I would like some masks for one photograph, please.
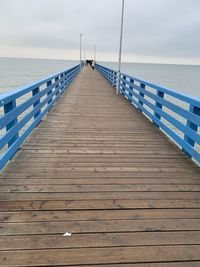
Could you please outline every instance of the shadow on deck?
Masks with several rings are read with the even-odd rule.
[[[114,90],[99,74],[88,67],[83,69],[80,75],[33,133],[1,175],[0,198],[0,266],[117,266],[150,267],[196,267],[200,265],[200,172],[198,167],[191,161],[150,122],[138,111],[122,97],[116,96]],[[73,233],[70,237],[63,237],[64,232]]]

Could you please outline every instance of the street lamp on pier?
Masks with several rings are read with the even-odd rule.
[[[117,75],[117,81],[116,94],[118,94],[120,89],[120,80],[121,66],[121,62],[122,48],[123,36],[123,32],[124,16],[124,8],[125,0],[122,0],[122,6],[121,21],[120,39],[119,54],[118,72]]]
[[[81,32],[80,35],[80,70],[81,72],[82,62],[82,38],[83,34]]]

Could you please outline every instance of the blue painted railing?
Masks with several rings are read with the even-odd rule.
[[[0,129],[1,133],[0,142],[1,155],[0,160],[0,169],[2,169],[6,164],[13,156],[20,147],[25,140],[36,126],[38,125],[41,120],[67,88],[80,71],[80,64],[71,68],[58,73],[46,78],[45,78],[27,86],[22,87],[12,91],[5,94],[0,94],[0,107],[1,111],[0,122]]]
[[[200,122],[200,99],[195,98],[168,88],[162,87],[134,77],[121,73],[119,74],[115,71],[106,67],[96,64],[96,68],[115,88],[119,82],[119,92],[136,107],[167,135],[191,158],[199,164],[200,162]]]

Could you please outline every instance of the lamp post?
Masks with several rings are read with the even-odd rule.
[[[91,60],[93,60],[93,45],[91,48]]]
[[[96,45],[94,45],[94,61],[96,61]]]
[[[125,0],[122,0],[122,6],[121,21],[120,39],[119,54],[119,62],[118,66],[117,81],[116,94],[120,93],[119,92],[120,86],[120,80],[121,64],[121,59],[122,49],[123,33],[124,16],[124,6]]]
[[[86,51],[84,47],[84,63],[86,60]]]
[[[82,35],[84,34],[80,33],[80,70],[81,72],[82,60]]]

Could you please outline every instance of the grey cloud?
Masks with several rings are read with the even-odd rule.
[[[119,42],[119,34],[121,6],[121,0],[17,0],[0,0],[0,36],[1,40],[0,45],[5,46],[19,47],[51,48],[55,50],[64,49],[68,50],[77,49],[77,54],[79,47],[79,34],[81,31],[84,35],[83,43],[86,50],[90,49],[93,44],[97,45],[99,53],[114,53],[117,57]],[[124,39],[123,49],[124,53],[137,54],[142,56],[163,57],[172,57],[191,58],[200,57],[200,39],[199,35],[200,19],[199,13],[200,7],[200,0],[125,0]]]

